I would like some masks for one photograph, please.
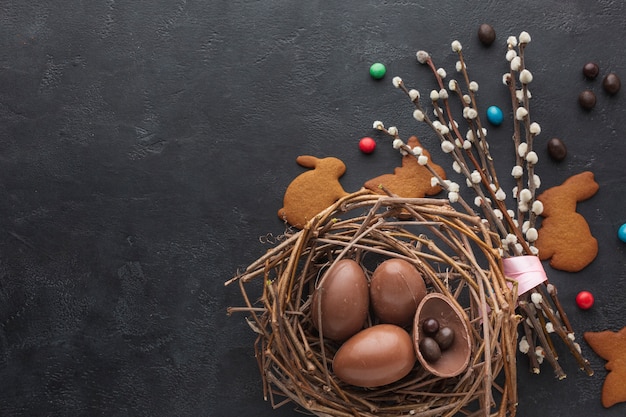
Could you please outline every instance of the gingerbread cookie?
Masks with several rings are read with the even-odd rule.
[[[609,331],[593,332],[585,332],[583,336],[594,352],[607,361],[605,368],[609,371],[604,382],[602,390],[602,405],[607,408],[612,406],[618,403],[626,401],[626,368],[626,326],[618,332]]]
[[[296,159],[297,163],[303,167],[313,169],[297,176],[287,188],[284,198],[284,205],[278,212],[279,217],[295,227],[301,228],[317,214],[348,194],[340,184],[339,179],[346,171],[346,166],[342,161],[334,157],[319,158],[303,154]]]
[[[385,174],[367,181],[363,186],[372,191],[380,194],[384,194],[383,187],[390,192],[401,197],[408,198],[419,198],[438,194],[441,190],[440,185],[432,186],[431,181],[432,175],[426,167],[419,164],[414,156],[410,155],[405,155],[402,159],[402,166],[395,169],[393,174]],[[423,149],[421,154],[429,158],[429,164],[442,178],[446,178],[445,171],[438,165],[431,162],[429,152]],[[413,136],[406,142],[409,147],[414,148],[421,145],[417,137]]]
[[[586,171],[568,178],[563,184],[550,188],[537,197],[543,203],[542,222],[535,245],[539,251],[540,260],[550,260],[550,266],[556,269],[571,272],[576,272],[581,270],[594,260],[598,251],[598,242],[592,235],[589,226],[583,216],[576,212],[576,204],[593,196],[599,188],[592,172]]]

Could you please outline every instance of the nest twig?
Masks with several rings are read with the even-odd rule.
[[[225,284],[238,282],[246,305],[228,310],[248,312],[250,327],[258,334],[255,350],[266,396],[276,408],[291,400],[318,416],[356,417],[413,415],[417,417],[467,415],[494,416],[515,415],[517,401],[516,376],[516,331],[520,318],[514,313],[516,296],[515,287],[504,276],[499,251],[492,243],[498,241],[479,218],[454,210],[445,199],[411,199],[380,195],[361,190],[342,199],[315,217],[301,230],[291,235]],[[467,316],[472,340],[472,350],[469,367],[457,377],[441,378],[428,372],[417,363],[405,378],[385,386],[365,389],[346,384],[333,375],[332,363],[338,344],[323,337],[312,324],[310,296],[321,273],[334,262],[347,256],[364,264],[394,257],[407,260],[420,271],[431,291],[445,294]],[[261,278],[263,286],[259,301],[252,301],[253,284]],[[370,324],[377,319],[369,317]]]

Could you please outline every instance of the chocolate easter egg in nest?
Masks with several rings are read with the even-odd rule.
[[[398,326],[390,324],[379,324],[363,330],[344,342],[335,355],[333,361],[333,372],[341,380],[349,384],[362,387],[376,387],[389,384],[399,380],[410,372],[416,361],[414,350],[411,338],[407,331]]]
[[[427,293],[426,286],[421,274],[410,262],[397,258],[385,260],[376,268],[372,276],[370,286],[370,300],[375,314],[382,323],[389,323],[401,326],[410,326],[421,301]]]
[[[368,314],[369,304],[369,292],[368,281],[362,268],[356,261],[349,259],[343,259],[336,262],[327,270],[313,294],[311,301],[311,316],[314,327],[322,333],[323,337],[337,341],[344,341],[362,329]]]
[[[440,293],[427,294],[418,307],[413,325],[413,341],[418,360],[425,369],[436,376],[445,377],[453,377],[462,373],[468,367],[472,348],[467,318],[451,299]],[[447,333],[440,335],[426,334],[423,324],[424,320],[436,320],[439,324],[439,333],[443,330]],[[437,340],[442,354],[437,358],[432,353],[432,347],[426,353],[421,350],[425,346],[429,346],[433,342],[425,344],[421,342],[425,338]]]

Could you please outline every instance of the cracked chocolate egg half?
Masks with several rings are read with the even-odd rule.
[[[435,375],[446,378],[457,376],[465,370],[469,363],[472,349],[467,317],[451,299],[440,293],[430,293],[424,297],[417,309],[413,325],[413,341],[416,354],[420,363],[426,370]],[[438,323],[437,332],[447,329],[445,335],[441,335],[428,331],[433,320]],[[445,343],[436,341],[445,338]],[[433,343],[439,343],[436,347]]]

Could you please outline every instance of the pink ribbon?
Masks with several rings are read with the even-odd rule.
[[[504,273],[508,278],[516,280],[518,283],[518,295],[521,295],[547,280],[547,276],[541,262],[537,256],[528,255],[526,256],[516,256],[503,259]]]

